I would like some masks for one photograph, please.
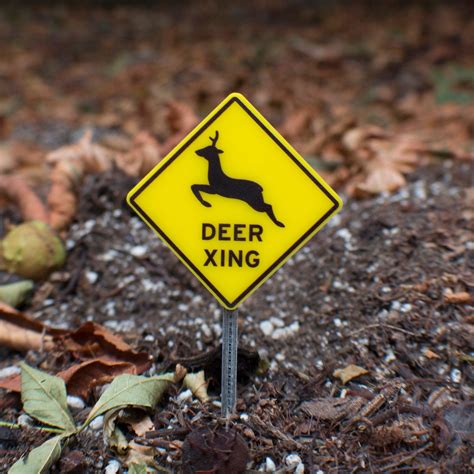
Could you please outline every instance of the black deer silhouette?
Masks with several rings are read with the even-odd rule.
[[[211,204],[203,199],[201,193],[213,194],[224,197],[242,200],[248,204],[255,210],[259,212],[265,212],[276,225],[280,227],[285,227],[283,223],[277,220],[270,204],[265,203],[263,196],[263,190],[262,186],[255,182],[248,180],[236,179],[226,175],[221,166],[219,154],[224,152],[215,146],[220,134],[216,130],[214,138],[210,137],[211,145],[195,151],[196,154],[206,159],[209,163],[208,174],[208,178],[209,184],[196,184],[191,186],[192,191],[203,206],[211,207]]]

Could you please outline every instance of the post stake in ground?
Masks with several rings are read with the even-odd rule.
[[[229,310],[222,307],[222,362],[221,389],[222,417],[229,417],[235,410],[237,394],[237,362],[238,340],[238,328],[237,324],[238,314],[237,310]]]

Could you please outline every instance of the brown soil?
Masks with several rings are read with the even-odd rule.
[[[341,159],[338,127],[348,122],[364,128],[377,125],[394,137],[408,132],[428,141],[438,157],[408,176],[408,184],[397,192],[362,201],[343,195],[346,205],[334,220],[241,306],[239,320],[240,345],[237,413],[229,422],[250,450],[249,472],[275,468],[279,473],[302,472],[319,473],[472,472],[474,370],[473,365],[473,164],[452,158],[466,157],[473,144],[472,43],[472,2],[415,2],[402,8],[399,2],[349,4],[338,2],[256,1],[249,7],[222,8],[222,2],[164,2],[162,9],[122,2],[113,7],[80,2],[71,7],[30,5],[20,11],[12,1],[0,9],[0,137],[19,155],[18,168],[35,182],[44,198],[49,169],[35,157],[77,139],[92,124],[96,141],[120,141],[146,129],[163,143],[170,133],[164,117],[168,99],[180,99],[204,116],[228,93],[238,89],[248,96],[277,127],[286,125],[285,136],[324,172],[337,168],[348,176],[363,169],[363,153]],[[115,171],[88,177],[82,185],[76,219],[64,236],[69,255],[65,268],[37,286],[34,297],[23,309],[41,321],[56,327],[75,328],[88,319],[103,324],[137,348],[152,353],[155,362],[147,375],[164,371],[179,362],[193,369],[204,368],[209,382],[210,404],[181,399],[174,388],[153,413],[156,430],[139,442],[156,447],[157,463],[174,473],[182,470],[182,446],[206,431],[221,433],[225,422],[219,417],[221,315],[219,306],[190,273],[124,203],[124,196],[136,181]],[[115,455],[105,447],[101,429],[87,429],[70,443],[52,472],[102,473]],[[48,436],[35,430],[0,428],[0,473]],[[25,361],[53,372],[66,368],[67,361],[53,353],[30,352],[25,355],[0,347],[0,369]],[[0,420],[14,422],[23,413],[18,395],[0,393]],[[343,384],[334,372],[353,363],[367,372]],[[1,207],[0,233],[21,218],[13,207]],[[84,410],[73,414],[82,421],[99,394],[97,389]],[[455,302],[452,294],[470,292],[470,301]],[[226,439],[210,447],[229,446]]]
[[[446,303],[445,293],[472,290],[472,230],[468,223],[472,219],[470,178],[473,166],[439,162],[414,174],[408,187],[395,194],[363,202],[349,201],[339,216],[242,306],[239,319],[241,347],[255,348],[270,364],[265,375],[251,374],[247,383],[239,385],[238,413],[232,422],[250,447],[253,469],[259,468],[268,456],[282,469],[287,455],[297,453],[309,471],[346,472],[357,467],[360,471],[385,472],[438,469],[466,473],[470,467],[469,443],[472,439],[472,406],[466,403],[473,396],[472,344],[471,305]],[[114,173],[89,178],[83,189],[79,216],[65,239],[70,251],[66,268],[41,286],[38,294],[50,293],[30,310],[39,320],[71,328],[90,318],[122,333],[127,340],[155,355],[156,372],[178,359],[193,356],[219,346],[220,316],[216,303],[158,239],[120,203],[130,184],[128,179]],[[219,406],[189,402],[179,403],[174,394],[155,415],[159,427],[164,417],[177,434],[166,440],[183,440],[190,428],[219,424]],[[69,448],[84,452],[89,472],[100,472],[111,455],[103,450],[101,437],[89,431]],[[343,386],[333,371],[354,363],[369,372]],[[164,452],[158,460],[174,472],[179,470],[180,455]],[[26,449],[22,442],[12,440],[2,468]],[[219,399],[218,369],[210,386],[214,401]],[[274,331],[265,337],[261,325],[265,321],[273,322]],[[4,363],[11,364],[20,356],[4,352]],[[28,360],[36,364],[47,355],[29,354]],[[218,351],[210,359],[218,367]],[[311,402],[317,401],[317,410],[311,414]],[[35,434],[32,443],[40,441]]]

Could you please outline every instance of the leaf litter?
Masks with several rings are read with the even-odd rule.
[[[40,283],[29,311],[33,319],[1,315],[21,335],[28,362],[56,374],[76,364],[94,368],[95,351],[128,368],[127,349],[108,340],[89,324],[83,348],[77,338],[57,338],[49,326],[79,328],[86,318],[122,334],[136,351],[154,355],[152,363],[133,356],[136,363],[154,372],[180,362],[193,372],[204,368],[210,401],[204,405],[192,398],[180,402],[173,390],[152,415],[155,430],[138,437],[140,444],[154,447],[154,458],[175,472],[182,462],[182,444],[190,432],[203,427],[219,429],[219,309],[153,236],[119,204],[132,181],[115,168],[137,176],[162,156],[221,98],[236,87],[247,94],[333,184],[352,196],[369,198],[366,202],[350,201],[338,219],[255,295],[241,311],[241,334],[245,366],[239,383],[238,417],[230,421],[251,449],[251,469],[265,465],[295,471],[297,455],[307,471],[349,469],[388,471],[442,469],[455,472],[469,467],[469,423],[460,423],[469,407],[463,404],[472,397],[472,366],[469,337],[472,332],[472,271],[467,256],[472,238],[468,200],[472,179],[472,101],[456,90],[467,86],[471,49],[467,41],[472,15],[465,4],[427,7],[412,5],[406,10],[359,5],[337,8],[336,14],[302,5],[298,12],[276,5],[250,13],[245,7],[222,15],[210,37],[194,29],[201,16],[213,16],[212,6],[193,6],[175,23],[172,11],[91,8],[94,14],[52,9],[48,10],[64,28],[49,30],[38,16],[38,26],[30,29],[27,17],[0,17],[7,45],[0,63],[6,97],[20,97],[14,107],[11,100],[0,101],[0,137],[8,137],[7,160],[2,172],[16,173],[46,204],[53,188],[60,191],[45,209],[62,231],[68,250],[67,267]],[[101,448],[100,430],[86,429],[64,449],[64,459],[77,449],[84,453],[83,470],[102,472],[111,456]],[[302,330],[287,339],[277,340],[260,334],[259,323],[274,317],[287,326],[297,321]],[[3,195],[1,229],[20,223],[25,207],[18,198]],[[21,444],[8,449],[2,469],[6,470],[39,436],[25,429]],[[333,370],[353,364],[369,371],[341,385]],[[102,33],[107,24],[118,45],[126,36],[128,48],[111,61],[109,40]],[[63,31],[74,32],[75,39],[67,48],[76,61],[51,53],[64,39]],[[7,422],[17,421],[19,406],[1,401]],[[18,364],[18,353],[2,348],[3,364]],[[101,384],[88,390],[88,407],[101,397]],[[256,375],[256,348],[269,367]],[[154,42],[158,35],[166,46],[157,55]],[[189,67],[182,69],[182,52],[186,51]],[[172,31],[165,27],[166,21],[180,25]],[[29,346],[25,335],[34,336],[34,347]],[[264,36],[257,19],[267,22]],[[57,350],[43,351],[48,340]],[[247,18],[247,29],[234,29]],[[57,160],[45,161],[57,149]],[[239,45],[229,55],[227,45]],[[87,414],[76,414],[83,423]]]

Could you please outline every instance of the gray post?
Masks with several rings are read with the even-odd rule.
[[[237,324],[238,314],[237,310],[229,310],[222,308],[222,327],[223,331],[222,340],[222,366],[221,385],[222,389],[221,393],[222,413],[222,417],[227,417],[233,413],[236,405],[237,391],[237,360],[238,338],[238,328]]]

